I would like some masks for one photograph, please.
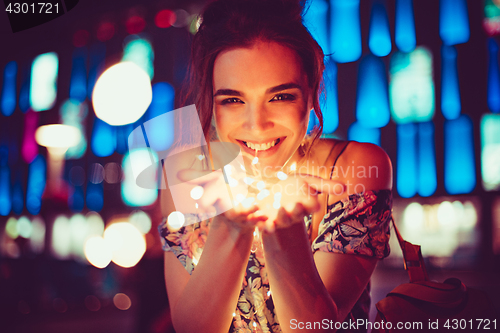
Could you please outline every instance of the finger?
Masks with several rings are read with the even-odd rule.
[[[290,216],[292,220],[293,221],[297,221],[303,219],[303,218],[307,213],[307,212],[303,204],[299,203],[297,203],[292,211],[291,210]]]
[[[252,214],[256,215],[254,216],[260,216],[256,213],[259,211],[259,207],[257,205],[253,205],[247,208],[241,205],[241,203],[240,203],[233,208],[235,209],[230,209],[226,215],[229,214],[234,214],[235,217],[239,215],[243,215],[248,216]]]
[[[292,222],[288,213],[285,209],[286,208],[281,207],[278,211],[277,217],[276,220],[276,227],[286,227],[292,224]]]
[[[268,219],[265,223],[264,228],[265,232],[270,233],[274,233],[275,231],[275,221]]]
[[[326,179],[318,177],[312,176],[307,176],[303,178],[307,182],[310,189],[315,190],[310,194],[326,193],[324,194],[334,194],[338,195],[344,193],[346,187],[344,183],[334,180]]]
[[[226,209],[223,211],[233,208],[227,187],[225,185],[224,181],[217,180],[208,183],[204,185],[203,190],[203,194],[199,200],[202,206],[206,207],[212,205],[217,202],[221,209]]]

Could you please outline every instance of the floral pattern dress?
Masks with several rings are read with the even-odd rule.
[[[311,249],[313,253],[317,251],[348,254],[365,255],[382,259],[389,255],[390,220],[392,212],[392,192],[387,189],[353,194],[328,206],[326,215],[320,224],[317,238],[311,241]],[[282,332],[274,309],[264,257],[264,252],[260,238],[255,236],[237,306],[233,315],[233,323],[229,332],[245,333],[258,332]],[[173,252],[191,275],[202,253],[210,228],[210,224],[208,220],[183,227],[175,232],[170,232],[165,220],[158,226],[164,250]],[[367,319],[370,305],[369,283],[346,320]],[[312,222],[312,216],[304,219],[311,240]]]

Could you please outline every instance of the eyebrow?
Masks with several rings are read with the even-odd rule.
[[[286,83],[267,89],[266,93],[274,93],[285,90],[296,88],[300,90],[302,90],[302,88],[299,84],[291,82],[290,83]],[[220,89],[215,92],[214,97],[217,96],[223,95],[238,96],[243,96],[243,93],[239,91],[231,89]]]

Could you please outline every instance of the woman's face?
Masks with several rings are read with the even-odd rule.
[[[306,135],[309,113],[312,108],[312,98],[307,78],[298,56],[290,49],[275,42],[259,42],[248,48],[236,48],[221,52],[215,60],[213,77],[214,97],[214,111],[218,136],[221,141],[236,143],[241,147],[244,157],[251,160],[257,155],[261,167],[281,167],[296,151]]]

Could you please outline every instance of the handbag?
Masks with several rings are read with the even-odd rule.
[[[400,234],[392,218],[393,227],[403,254],[405,269],[408,273],[410,282],[397,286],[383,299],[376,303],[377,315],[371,332],[389,333],[394,332],[441,332],[457,330],[461,332],[476,332],[484,330],[498,331],[500,327],[500,319],[491,301],[483,291],[468,287],[456,278],[450,278],[441,283],[430,281],[425,266],[420,247],[404,240]]]

